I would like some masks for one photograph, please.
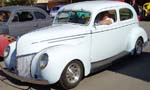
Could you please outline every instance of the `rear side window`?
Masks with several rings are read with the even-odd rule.
[[[36,11],[37,12],[34,12],[36,19],[46,19],[46,18],[45,14],[44,14],[40,12]]]
[[[123,8],[119,10],[120,16],[120,20],[122,21],[130,19],[133,17],[133,14],[131,10],[127,8]]]
[[[17,13],[19,17],[19,21],[21,22],[28,21],[32,21],[34,19],[32,14],[30,13],[32,12],[24,11],[22,12]]]

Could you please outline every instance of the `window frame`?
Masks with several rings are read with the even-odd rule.
[[[100,25],[96,25],[96,20],[99,16],[101,13],[108,11],[109,13],[110,15],[110,19],[111,18],[115,21],[114,22],[115,24],[118,20],[117,11],[117,9],[113,8],[111,9],[109,9],[101,11],[98,13],[97,14],[94,20],[94,25],[98,26]],[[110,13],[112,11],[114,11],[114,16],[114,17],[113,19],[111,15],[113,15],[113,14]],[[113,23],[112,22],[112,24],[113,24]],[[110,25],[111,25],[111,24],[110,23]]]
[[[127,8],[120,8],[119,11],[119,17],[120,21],[122,21],[131,20],[133,17],[133,13],[131,9]],[[128,11],[129,16],[127,17],[129,18],[126,18],[122,19],[121,12],[122,11],[124,11],[122,10]],[[127,16],[127,15],[126,14],[126,16]]]

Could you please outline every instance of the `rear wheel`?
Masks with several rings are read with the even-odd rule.
[[[64,70],[61,77],[59,83],[59,87],[60,85],[61,90],[64,89],[62,90],[67,90],[73,88],[78,85],[81,80],[83,77],[83,68],[82,64],[78,61],[73,61],[69,63]]]
[[[134,53],[136,55],[140,55],[141,54],[143,50],[143,44],[144,46],[143,41],[143,39],[142,38],[138,38],[138,40],[136,42]]]

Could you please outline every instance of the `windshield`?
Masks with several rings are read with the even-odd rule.
[[[85,25],[89,24],[89,20],[91,15],[91,13],[86,11],[62,11],[58,13],[55,20],[55,23],[70,23],[85,24]]]
[[[8,11],[0,11],[0,22],[7,22],[10,16],[10,12]]]

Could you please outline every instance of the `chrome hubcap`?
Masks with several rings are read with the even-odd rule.
[[[67,69],[66,76],[68,82],[71,83],[77,83],[75,82],[79,81],[81,74],[81,70],[80,66],[76,63],[73,63],[69,65]]]

